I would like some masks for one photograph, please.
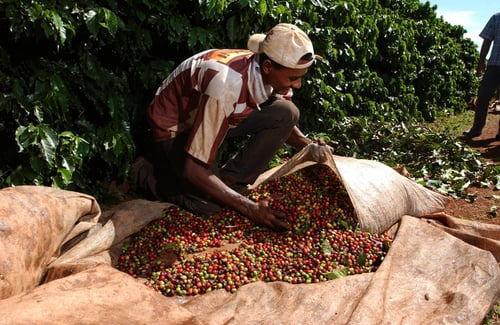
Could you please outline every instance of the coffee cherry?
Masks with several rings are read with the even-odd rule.
[[[172,207],[165,211],[163,217],[149,224],[125,243],[117,267],[121,270],[135,277],[144,278],[146,285],[167,296],[204,294],[216,289],[224,289],[232,293],[243,285],[260,280],[265,281],[283,281],[291,283],[316,283],[348,275],[375,271],[385,256],[393,240],[387,233],[379,235],[363,232],[356,228],[357,222],[353,208],[345,188],[327,166],[315,165],[279,179],[262,184],[256,189],[251,191],[248,197],[254,201],[267,200],[271,208],[282,211],[291,218],[291,230],[281,233],[257,226],[236,211],[224,209],[218,215],[208,218],[200,217],[177,207]]]

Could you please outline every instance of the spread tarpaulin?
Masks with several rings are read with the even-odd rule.
[[[164,323],[169,324],[378,324],[383,323],[416,324],[440,323],[479,324],[500,296],[500,278],[498,243],[500,236],[500,226],[460,221],[442,212],[449,198],[421,186],[379,162],[330,155],[317,146],[308,146],[286,163],[261,175],[255,185],[316,164],[330,165],[347,189],[361,227],[376,232],[397,228],[394,241],[386,257],[376,272],[351,276],[314,284],[291,284],[283,282],[257,282],[242,286],[233,295],[222,289],[194,297],[165,297],[131,276],[113,268],[122,244],[151,221],[163,217],[162,211],[171,204],[141,200],[130,200],[101,213],[97,204],[91,197],[81,195],[81,199],[58,199],[62,197],[79,197],[75,193],[35,186],[0,190],[0,283],[3,295],[0,301],[0,324],[93,324],[97,323],[130,324]],[[35,260],[26,250],[42,252],[37,246],[46,246],[48,251]],[[32,221],[46,219],[55,220],[48,224]],[[16,249],[14,243],[23,242],[22,249]],[[26,236],[28,228],[34,236]],[[13,263],[16,258],[21,262]]]
[[[19,186],[12,188],[7,188],[0,190],[0,299],[29,290],[37,286],[44,276],[48,264],[55,258],[59,256],[62,246],[70,239],[87,230],[95,224],[101,212],[99,206],[93,197],[79,193],[59,190],[47,187],[29,186]]]

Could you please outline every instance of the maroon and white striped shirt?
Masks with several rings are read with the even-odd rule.
[[[191,156],[208,165],[212,164],[215,160],[217,151],[229,128],[237,126],[240,122],[249,116],[259,105],[266,101],[272,92],[272,88],[263,84],[259,65],[254,53],[247,50],[225,49],[217,49],[205,51],[185,60],[163,81],[147,111],[148,118],[155,142],[172,138],[182,133],[188,133],[189,137],[185,149]]]

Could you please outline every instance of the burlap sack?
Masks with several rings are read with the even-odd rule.
[[[380,233],[387,230],[406,214],[418,216],[442,211],[448,201],[447,197],[425,188],[383,164],[378,162],[335,156],[325,151],[325,147],[312,144],[306,147],[283,165],[263,173],[252,186],[252,189],[267,181],[293,173],[303,168],[317,164],[324,164],[330,167],[335,174],[340,177],[351,199],[361,230]],[[164,209],[168,208],[171,204],[144,200],[132,200],[106,212],[100,219],[100,223],[95,225],[80,242],[71,247],[49,265],[48,275],[50,280],[57,278],[58,274],[67,274],[76,269],[84,269],[83,263],[88,263],[90,267],[96,264],[94,256],[100,261],[114,263],[117,259],[111,248],[115,246],[117,253],[124,239],[136,232],[153,220],[161,217]]]
[[[69,235],[74,235],[78,232],[86,231],[90,225],[95,224],[100,214],[100,209],[94,198],[84,194],[68,191],[62,191],[54,188],[38,186],[19,186],[0,190],[0,300],[36,287],[42,279],[51,260],[59,256],[59,251],[65,242],[71,239]],[[79,227],[78,223],[82,223],[83,227]]]
[[[293,173],[303,168],[320,163],[329,167],[341,180],[349,195],[361,230],[376,233],[381,233],[388,230],[391,226],[398,222],[403,215],[410,215],[418,217],[443,211],[446,205],[450,202],[450,198],[426,188],[406,177],[384,164],[377,161],[332,155],[325,151],[325,147],[311,143],[284,164],[262,174],[251,187],[256,188],[262,183]]]

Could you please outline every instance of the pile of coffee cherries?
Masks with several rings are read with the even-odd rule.
[[[163,217],[151,223],[125,243],[117,267],[135,277],[144,278],[147,285],[167,296],[204,294],[219,288],[234,292],[243,285],[257,281],[283,281],[291,283],[316,283],[349,275],[375,271],[382,261],[392,242],[392,238],[386,233],[379,235],[357,230],[355,215],[348,194],[336,175],[326,166],[318,164],[266,183],[251,191],[249,198],[256,201],[266,200],[273,209],[282,211],[290,217],[290,229],[283,232],[276,232],[256,225],[236,211],[225,209],[217,215],[210,217],[200,217],[177,207],[166,210]]]

